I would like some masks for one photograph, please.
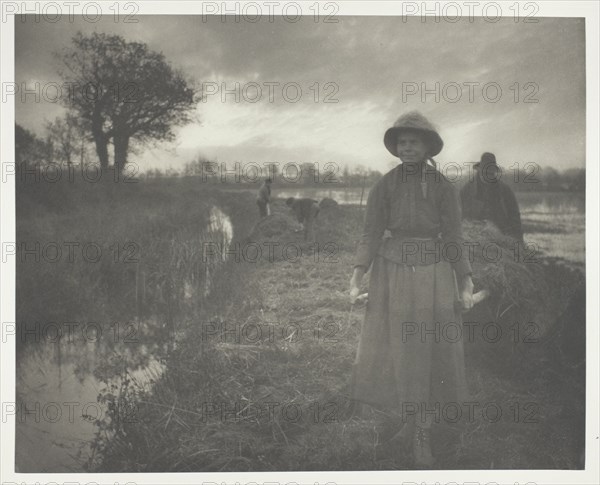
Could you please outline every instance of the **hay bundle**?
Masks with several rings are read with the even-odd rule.
[[[491,223],[465,222],[462,230],[468,243],[478,243],[472,257],[473,278],[476,290],[488,289],[491,296],[464,315],[464,323],[477,324],[474,338],[465,339],[466,349],[471,356],[500,371],[532,369],[539,365],[544,366],[551,362],[564,368],[577,368],[585,357],[585,275],[565,262],[543,257],[529,248],[516,248],[514,240],[501,234]],[[500,330],[500,337],[496,339],[494,330],[483,337],[481,329],[491,324]],[[501,250],[501,257],[496,261],[496,253],[492,249],[484,250],[496,246]],[[509,360],[513,366],[506,365]]]
[[[511,368],[520,369],[524,362],[534,362],[538,351],[543,351],[555,330],[556,317],[562,313],[568,304],[568,298],[561,297],[560,288],[565,279],[557,277],[555,265],[550,265],[537,253],[501,233],[493,224],[480,222],[465,222],[463,226],[465,241],[475,245],[471,260],[475,290],[488,289],[491,296],[465,315],[463,320],[475,326],[474,337],[466,340],[466,348],[472,357],[481,360],[500,371],[505,371]],[[512,362],[513,366],[507,366],[507,359]]]
[[[325,209],[337,207],[339,205],[338,202],[331,198],[325,197],[320,201],[319,205],[321,209]]]
[[[257,248],[258,257],[254,257],[254,249],[248,250],[255,260],[268,263],[289,259],[296,261],[308,250],[309,242],[304,242],[301,234],[302,225],[294,218],[292,214],[282,201],[276,199],[272,205],[273,211],[271,215],[258,221],[249,235],[243,242],[243,248]]]
[[[544,266],[540,257],[525,248],[512,238],[504,235],[491,222],[464,222],[463,227],[465,241],[474,246],[470,258],[473,270],[473,278],[476,289],[489,289],[491,297],[487,303],[488,310],[495,319],[500,319],[501,315],[517,316],[526,321],[536,317],[548,305],[550,292],[544,273]],[[548,329],[544,327],[539,329],[544,333]]]

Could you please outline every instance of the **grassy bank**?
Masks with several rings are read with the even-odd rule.
[[[161,326],[182,318],[203,302],[201,297],[190,301],[182,296],[188,283],[193,282],[198,289],[203,286],[206,273],[202,259],[202,244],[215,236],[210,229],[211,208],[218,207],[231,216],[233,224],[240,233],[247,233],[251,228],[255,218],[252,196],[230,198],[194,180],[146,181],[135,183],[114,183],[110,176],[92,184],[81,179],[70,181],[65,178],[55,183],[30,178],[17,180],[17,256],[17,329],[20,334],[17,340],[19,352],[31,344],[43,343],[56,335],[57,327],[63,329],[68,322],[76,322],[80,328],[92,323],[104,335],[111,334],[117,326],[124,329],[134,321],[140,332],[149,332],[144,341],[149,344],[159,343]],[[160,326],[137,325],[151,318],[160,321]]]
[[[386,442],[396,423],[372,409],[357,410],[348,399],[350,373],[365,307],[350,308],[346,294],[356,238],[360,231],[362,214],[358,207],[346,206],[321,211],[317,228],[318,250],[303,241],[282,200],[273,203],[273,216],[250,229],[254,204],[245,198],[246,217],[240,217],[237,206],[228,205],[230,215],[244,220],[247,238],[239,241],[239,259],[235,252],[213,282],[212,296],[177,323],[179,342],[165,360],[165,369],[150,391],[142,391],[126,380],[116,405],[134,405],[136,412],[132,419],[104,423],[112,433],[99,435],[96,443],[99,459],[89,465],[91,470],[107,472],[128,471],[360,470],[411,469],[411,457],[399,445]],[[434,430],[434,451],[438,456],[437,469],[541,468],[580,468],[584,422],[584,378],[585,300],[580,285],[582,277],[564,265],[543,264],[543,276],[555,289],[568,282],[570,290],[561,297],[562,310],[555,321],[545,323],[545,335],[530,342],[514,331],[507,336],[514,345],[493,345],[478,336],[466,346],[468,378],[472,400],[478,404],[472,418],[454,424],[446,420]]]

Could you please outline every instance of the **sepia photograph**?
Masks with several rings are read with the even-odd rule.
[[[134,2],[9,2],[2,2],[2,461],[8,483],[69,483],[148,483],[443,484],[598,484],[598,254],[598,4],[591,2]]]

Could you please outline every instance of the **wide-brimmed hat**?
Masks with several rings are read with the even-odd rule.
[[[498,166],[495,155],[492,153],[486,152],[481,155],[480,161],[474,164],[474,167],[477,168],[481,166],[482,169],[486,169],[487,167],[491,165]]]
[[[392,127],[387,130],[384,136],[384,143],[389,152],[396,157],[398,157],[397,150],[397,139],[400,132],[405,131],[417,131],[422,133],[429,148],[428,156],[432,157],[440,153],[443,147],[443,141],[432,123],[427,120],[419,111],[411,111],[400,116],[396,121]]]

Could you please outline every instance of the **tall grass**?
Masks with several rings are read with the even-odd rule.
[[[22,334],[18,341],[20,350],[45,334],[43,329],[69,322],[94,322],[107,329],[116,322],[122,323],[154,317],[167,326],[173,326],[175,320],[183,318],[185,305],[200,306],[204,298],[207,284],[207,260],[203,256],[204,242],[222,239],[222,228],[210,226],[211,209],[216,206],[233,215],[235,225],[242,230],[256,218],[248,195],[225,201],[217,190],[211,189],[195,180],[143,181],[136,183],[115,183],[109,179],[90,184],[81,179],[71,182],[65,179],[55,183],[30,179],[17,179],[16,203],[17,215],[17,331],[36,330],[35,334]]]

